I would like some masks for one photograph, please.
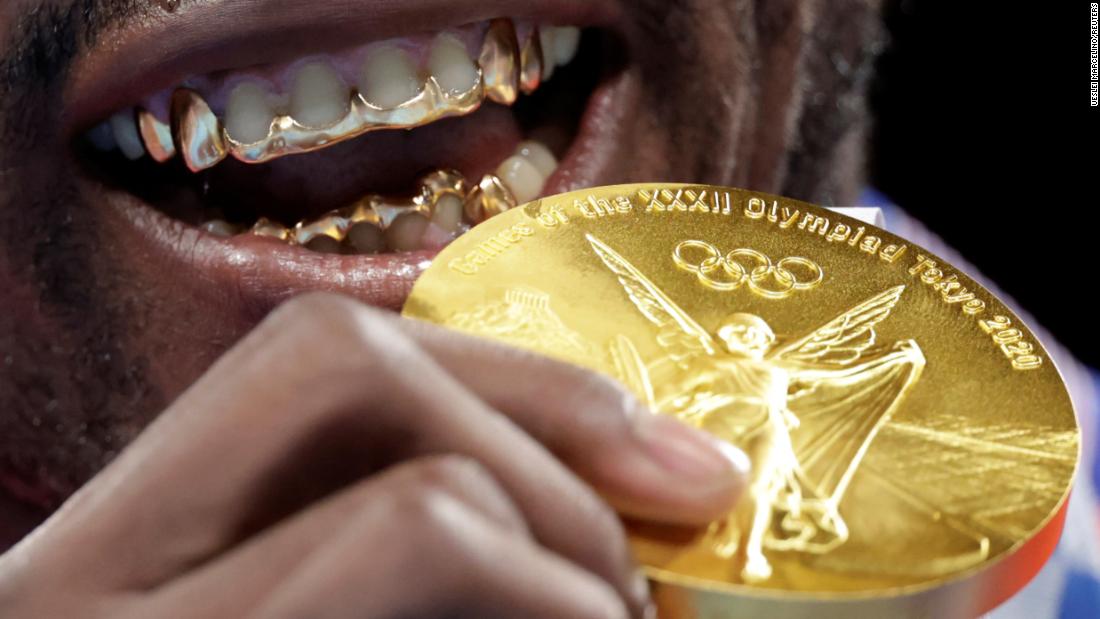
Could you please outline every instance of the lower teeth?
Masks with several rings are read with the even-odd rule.
[[[474,225],[517,206],[516,198],[499,177],[490,173],[472,187],[460,173],[442,168],[422,177],[417,191],[412,198],[397,200],[376,195],[368,195],[353,204],[310,221],[301,221],[291,229],[265,218],[260,218],[248,233],[252,235],[274,239],[320,253],[357,255],[441,248]],[[223,221],[212,221],[203,225],[203,230],[218,236],[232,236],[236,228]]]

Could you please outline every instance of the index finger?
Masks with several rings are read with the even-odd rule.
[[[414,320],[394,319],[402,329],[454,376],[496,409],[505,413],[593,486],[624,515],[669,524],[703,525],[728,513],[745,487],[750,464],[746,455],[734,446],[668,417],[650,412],[618,382],[582,368]]]

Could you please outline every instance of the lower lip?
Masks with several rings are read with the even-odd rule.
[[[192,279],[226,294],[260,317],[283,301],[309,291],[327,291],[351,296],[376,307],[399,310],[417,278],[431,263],[438,251],[356,256],[320,254],[269,239],[244,235],[228,239],[215,237],[168,217],[127,193],[110,194],[108,201],[123,218],[123,233],[130,241],[135,235],[144,255],[151,255],[163,272],[171,273],[174,279]],[[620,123],[627,110],[616,102],[624,100],[623,91],[630,87],[628,79],[616,78],[597,87],[582,118],[577,135],[554,175],[548,181],[544,192],[548,195],[609,181],[606,177],[614,158],[615,147],[605,134]]]

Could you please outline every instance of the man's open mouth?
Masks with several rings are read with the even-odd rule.
[[[353,255],[437,251],[478,222],[533,199],[554,186],[561,158],[569,153],[591,96],[605,75],[603,57],[611,43],[603,31],[499,18],[432,33],[369,42],[331,53],[306,55],[284,62],[189,76],[177,85],[144,95],[135,105],[121,109],[86,133],[86,158],[93,175],[178,221],[220,238],[260,237],[319,253]]]

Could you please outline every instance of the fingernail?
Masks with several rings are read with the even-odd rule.
[[[742,476],[748,473],[751,466],[747,457],[741,450],[702,431],[688,426],[670,417],[658,415],[640,417],[638,429],[639,437],[653,458],[665,468],[677,475],[707,481],[733,474]]]

